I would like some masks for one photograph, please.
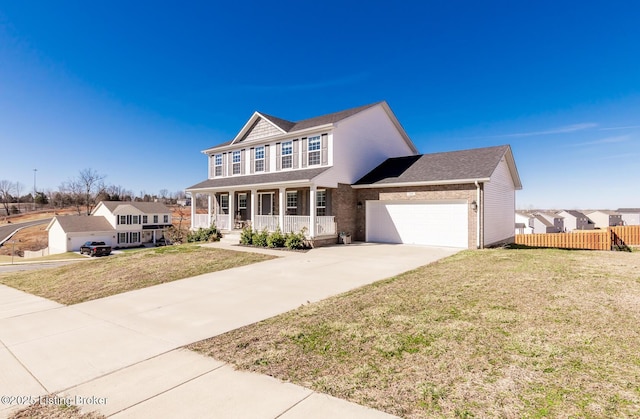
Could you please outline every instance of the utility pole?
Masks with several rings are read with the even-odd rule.
[[[33,169],[34,173],[34,192],[33,196],[34,204],[34,212],[36,209],[36,178],[37,170],[39,169]]]

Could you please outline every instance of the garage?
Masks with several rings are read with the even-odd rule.
[[[468,248],[468,206],[466,201],[462,200],[434,201],[417,201],[413,200],[393,201],[367,200],[366,205],[366,241],[371,242],[412,244],[423,245]]]

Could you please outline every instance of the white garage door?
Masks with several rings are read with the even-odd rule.
[[[466,201],[366,201],[366,241],[375,242],[413,244],[468,248],[468,207]]]

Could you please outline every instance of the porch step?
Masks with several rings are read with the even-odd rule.
[[[224,243],[234,244],[238,244],[240,241],[240,235],[241,235],[240,231],[224,231],[222,232],[223,236],[220,241]]]

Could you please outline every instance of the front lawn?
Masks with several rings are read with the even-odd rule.
[[[267,374],[323,392],[404,417],[639,417],[640,409],[640,253],[573,251],[537,249],[466,251],[430,265],[318,303],[306,305],[294,311],[189,346],[189,348],[235,365],[239,368]]]
[[[176,280],[272,259],[272,256],[189,245],[181,245],[151,249],[137,250],[107,257],[97,258],[60,267],[26,272],[0,274],[0,283],[65,304],[74,304]]]

